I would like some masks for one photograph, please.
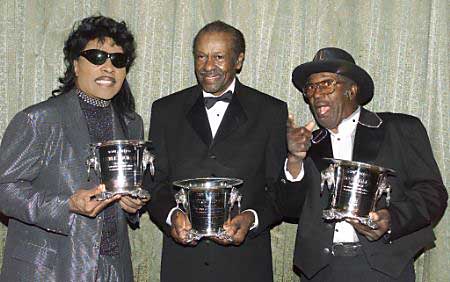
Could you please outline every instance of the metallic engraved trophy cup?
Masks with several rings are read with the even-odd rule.
[[[321,172],[321,187],[322,193],[326,185],[330,191],[329,200],[329,205],[327,209],[323,211],[323,218],[330,220],[341,220],[345,218],[351,218],[359,220],[362,223],[374,229],[378,226],[370,219],[369,214],[371,211],[375,211],[376,204],[383,193],[386,193],[386,203],[389,205],[391,187],[387,181],[387,175],[395,172],[393,170],[381,167],[360,162],[342,160],[327,158],[331,163],[328,168]]]
[[[238,206],[238,212],[240,213],[241,194],[237,190],[236,186],[243,183],[241,179],[225,178],[196,178],[184,180],[176,181],[172,184],[181,188],[180,191],[175,195],[175,199],[179,208],[185,211],[192,225],[192,228],[188,236],[188,241],[199,240],[204,237],[216,237],[227,240],[231,240],[224,230],[223,225],[227,220],[231,218],[231,212],[236,202]]]
[[[150,142],[135,140],[113,140],[99,143],[89,144],[90,154],[86,161],[88,176],[92,167],[96,173],[100,178],[102,184],[105,184],[105,191],[95,196],[97,200],[105,200],[110,198],[117,194],[128,195],[140,198],[150,198],[149,194],[146,190],[142,189],[142,181],[144,172],[149,165],[150,174],[154,175],[154,166],[153,164],[154,156],[149,152]]]

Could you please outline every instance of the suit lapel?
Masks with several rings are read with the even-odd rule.
[[[313,140],[320,136],[319,141],[312,146],[308,153],[309,157],[311,157],[315,164],[318,171],[321,172],[329,166],[330,162],[323,158],[333,158],[333,155],[330,135],[327,130],[322,128],[315,132]],[[328,189],[324,189],[321,196],[321,206],[324,210],[329,204],[329,193]],[[316,193],[320,193],[318,190]]]
[[[353,160],[356,161],[368,163],[373,163],[377,157],[381,144],[384,138],[385,132],[384,127],[381,127],[382,121],[377,115],[362,108],[361,111],[359,122],[357,126],[354,143],[353,152]]]
[[[186,117],[191,126],[201,139],[207,146],[210,146],[212,141],[212,135],[207,115],[206,110],[204,105],[202,93],[200,87],[195,87],[192,93],[186,94],[191,96],[188,97],[187,104],[188,111]]]
[[[80,106],[78,98],[74,90],[70,92],[62,95],[66,95],[60,100],[62,104],[60,108],[61,110],[60,114],[62,118],[64,130],[67,136],[68,141],[72,146],[75,152],[75,156],[84,164],[88,154],[88,144],[91,143],[86,122]]]
[[[247,99],[248,94],[243,91],[240,82],[236,79],[236,84],[234,93],[231,101],[225,113],[220,125],[214,138],[212,146],[216,145],[224,140],[247,121],[247,116],[243,108],[248,109],[251,107],[251,103]]]
[[[322,128],[314,133],[313,141],[317,136],[321,136],[320,140],[312,146],[308,154],[313,160],[319,172],[323,170],[328,167],[329,163],[326,159],[325,161],[324,158],[333,158],[333,155],[331,142],[330,135],[327,130]]]

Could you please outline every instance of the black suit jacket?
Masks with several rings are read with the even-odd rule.
[[[391,230],[390,243],[382,239],[370,243],[365,237],[358,235],[369,264],[373,268],[394,277],[399,276],[407,263],[413,260],[414,256],[424,248],[433,244],[435,239],[432,228],[442,216],[447,205],[448,196],[433,155],[425,128],[417,118],[405,114],[382,113],[376,114],[362,109],[356,131],[353,153],[353,160],[377,165],[396,170],[395,176],[388,178],[392,188],[390,211],[391,217]],[[328,199],[326,195],[320,198],[320,172],[330,164],[322,158],[333,156],[329,133],[324,128],[314,132],[313,143],[304,162],[305,175],[301,182],[291,182],[283,180],[279,195],[280,205],[285,216],[299,218],[296,245],[294,256],[294,263],[307,277],[311,277],[329,264],[330,253],[334,230],[334,224],[326,223],[322,218],[322,211],[327,205]],[[379,208],[386,204],[380,201]]]
[[[161,281],[273,281],[270,235],[269,228],[281,220],[273,196],[273,188],[276,184],[283,166],[286,153],[285,137],[286,131],[287,108],[285,103],[275,98],[243,85],[236,80],[235,91],[214,139],[213,140],[200,86],[195,86],[155,101],[152,108],[150,136],[155,148],[157,170],[153,183],[147,178],[146,185],[151,186],[152,198],[148,207],[153,220],[164,232],[161,277]],[[184,247],[174,242],[170,236],[170,226],[165,222],[169,212],[175,206],[174,195],[177,190],[171,183],[176,180],[210,176],[239,178],[245,181],[239,189],[243,196],[241,210],[254,209],[258,214],[259,226],[250,232],[245,242],[240,246],[225,247],[208,240],[201,240],[196,247]]]

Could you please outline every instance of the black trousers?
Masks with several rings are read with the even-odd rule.
[[[330,264],[310,279],[301,274],[301,282],[307,281],[320,282],[415,282],[414,260],[410,261],[402,273],[399,278],[394,278],[371,268],[366,259],[364,254],[360,254],[354,257],[334,256]]]

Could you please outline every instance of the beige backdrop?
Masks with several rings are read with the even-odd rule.
[[[298,1],[278,0],[227,0],[94,1],[56,0],[0,0],[0,135],[16,112],[27,106],[46,99],[57,85],[57,79],[64,71],[62,52],[63,44],[75,20],[98,13],[126,21],[136,37],[138,45],[138,58],[129,75],[129,80],[137,102],[137,109],[148,126],[151,104],[154,100],[195,83],[191,52],[192,37],[205,24],[219,18],[239,28],[245,35],[247,42],[246,60],[240,78],[242,82],[286,101],[299,123],[305,123],[312,118],[301,97],[290,82],[291,71],[299,64],[311,60],[316,50],[328,46],[337,46],[348,50],[355,58],[374,78],[376,94],[368,108],[377,111],[392,111],[412,114],[421,118],[429,133],[435,156],[447,187],[450,175],[448,171],[450,153],[449,136],[449,0],[387,0],[383,1],[353,0],[328,1],[324,0]],[[141,230],[132,232],[133,259],[136,281],[159,281],[161,234],[145,215]],[[416,263],[417,281],[450,281],[450,216],[448,211],[437,228],[437,247],[421,256]],[[299,281],[292,271],[292,256],[295,226],[284,224],[272,230],[275,281]],[[0,226],[0,250],[2,250],[7,227]]]

